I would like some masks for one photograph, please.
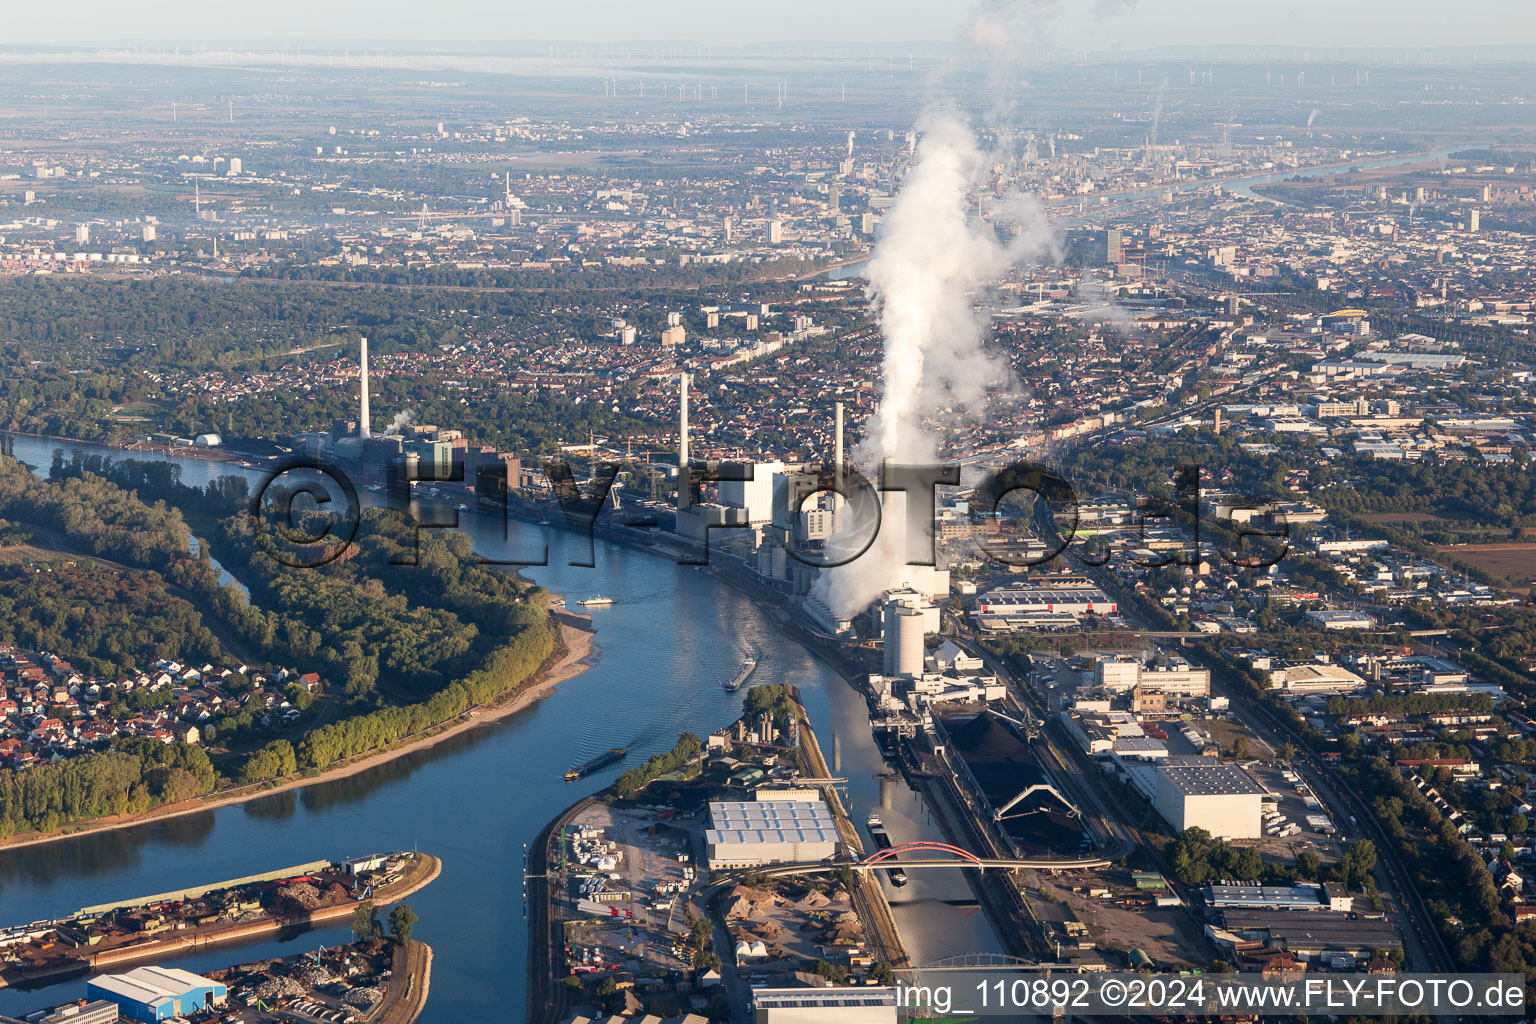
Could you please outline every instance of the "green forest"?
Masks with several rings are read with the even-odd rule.
[[[217,658],[223,654],[222,645],[190,602],[172,593],[158,572],[118,571],[83,562],[73,567],[40,571],[16,566],[0,566],[0,641],[28,651],[48,651],[62,656],[85,674],[109,676],[147,668],[160,658]]]
[[[557,649],[541,590],[478,563],[465,536],[445,531],[418,532],[397,513],[367,510],[353,548],[320,570],[279,566],[255,542],[247,514],[223,515],[216,536],[191,551],[192,534],[180,510],[160,499],[148,505],[131,487],[158,494],[202,514],[231,512],[243,507],[244,490],[224,483],[199,491],[150,463],[93,463],[123,483],[97,476],[80,463],[56,462],[57,481],[40,480],[11,458],[0,458],[0,518],[50,531],[69,549],[118,563],[122,569],[91,564],[40,572],[19,568],[0,568],[0,636],[26,649],[48,648],[103,674],[145,664],[161,656],[214,656],[222,650],[216,632],[237,638],[269,662],[320,672],[327,698],[341,710],[322,726],[305,730],[296,743],[269,740],[249,752],[232,751],[218,767],[201,748],[166,747],[178,760],[134,742],[24,771],[0,771],[0,831],[43,829],[104,814],[129,813],[206,794],[222,783],[218,771],[240,783],[265,781],[390,745],[518,689]],[[249,712],[216,724],[221,741],[254,746],[264,736]],[[225,583],[208,557],[209,549],[250,591]]]

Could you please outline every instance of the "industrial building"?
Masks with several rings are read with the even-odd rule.
[[[1210,757],[1179,757],[1166,759],[1155,768],[1154,807],[1178,833],[1195,826],[1204,829],[1216,837],[1226,839],[1254,839],[1262,836],[1262,799],[1266,792],[1242,767]]]
[[[925,662],[924,636],[939,631],[939,611],[923,595],[914,590],[893,591],[887,596],[883,608],[883,674],[887,676],[913,676],[923,674]]]
[[[897,1000],[895,988],[886,987],[829,987],[825,988],[802,988],[756,989],[752,994],[755,1024],[894,1024],[897,1020]]]
[[[761,463],[726,463],[721,466],[721,479],[718,485],[720,502],[726,506],[745,510],[745,522],[750,525],[759,525],[773,522],[777,494],[784,494],[788,487],[783,475],[785,467],[781,460]],[[746,477],[751,479],[733,479],[737,476]]]
[[[1340,695],[1357,691],[1367,687],[1367,681],[1357,674],[1337,664],[1313,661],[1273,664],[1269,671],[1269,680],[1272,686],[1290,693],[1302,694]]]
[[[1335,610],[1322,610],[1305,612],[1307,620],[1326,629],[1343,630],[1350,629],[1371,629],[1376,627],[1377,623],[1375,619],[1364,612]]]
[[[1132,656],[1119,656],[1100,658],[1095,665],[1095,683],[1107,692],[1129,692],[1139,687],[1148,692],[1186,698],[1200,698],[1210,696],[1210,674],[1208,670],[1194,667],[1183,657],[1161,654],[1148,664]]]
[[[1313,911],[1328,910],[1347,912],[1352,908],[1353,900],[1336,882],[1327,886],[1298,882],[1288,886],[1275,886],[1232,884],[1211,884],[1206,887],[1204,894],[1207,905],[1217,910],[1240,909],[1295,910]]]
[[[1389,920],[1382,918],[1368,918],[1325,910],[1304,914],[1284,911],[1235,909],[1223,914],[1226,931],[1239,939],[1262,942],[1283,949],[1299,960],[1332,960],[1341,956],[1357,961],[1369,961],[1379,950],[1402,949],[1402,940]]]
[[[1029,585],[1000,588],[978,596],[970,614],[980,628],[989,632],[1004,632],[1022,629],[1070,627],[1085,614],[1116,615],[1118,610],[1117,603],[1085,577],[1059,576],[1042,578]]]
[[[177,968],[144,966],[122,974],[101,975],[87,981],[86,992],[88,1000],[104,1000],[115,1004],[122,1017],[147,1024],[152,1024],[208,1008],[223,1006],[227,996],[227,989],[225,985]]]
[[[760,866],[779,863],[820,861],[834,857],[839,849],[839,835],[829,807],[824,800],[777,800],[746,802],[710,802],[709,809],[711,826],[705,833],[707,855],[711,869]]]
[[[117,1004],[107,1000],[96,1000],[84,1003],[71,1003],[57,1008],[52,1014],[42,1017],[39,1024],[112,1024],[120,1018]]]

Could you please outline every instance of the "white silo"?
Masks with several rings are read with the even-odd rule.
[[[886,603],[884,610],[884,674],[913,676],[922,674],[924,666],[924,615],[920,608],[893,598]]]

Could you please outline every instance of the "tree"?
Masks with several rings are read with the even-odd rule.
[[[602,979],[596,987],[595,994],[601,999],[605,1000],[613,996],[617,991],[617,984],[613,977],[609,976]]]
[[[1319,855],[1313,850],[1305,850],[1298,854],[1296,872],[1298,879],[1313,881],[1319,880],[1321,873],[1321,863]]]
[[[1290,741],[1283,741],[1276,749],[1276,755],[1279,760],[1283,762],[1289,762],[1294,760],[1297,752],[1295,747]]]
[[[388,922],[389,932],[397,944],[403,945],[409,941],[414,925],[417,921],[418,917],[408,904],[402,903],[393,909],[388,916]]]
[[[378,919],[376,905],[370,900],[356,907],[352,921],[352,930],[355,937],[360,941],[377,937],[381,932],[381,926]]]
[[[1349,846],[1340,862],[1341,881],[1347,887],[1363,886],[1370,877],[1376,864],[1377,854],[1373,843],[1367,839],[1360,839]]]
[[[1234,757],[1238,759],[1245,759],[1248,755],[1248,745],[1246,737],[1240,735],[1234,738],[1232,749]]]

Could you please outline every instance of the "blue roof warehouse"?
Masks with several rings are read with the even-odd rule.
[[[155,966],[144,966],[122,974],[103,975],[87,980],[87,998],[106,1000],[116,1004],[124,1018],[148,1024],[152,1024],[202,1009],[222,1005],[228,996],[225,985],[180,969]]]

